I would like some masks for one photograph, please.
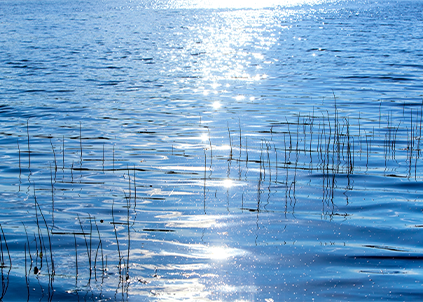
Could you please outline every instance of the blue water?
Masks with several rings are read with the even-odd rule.
[[[61,1],[0,0],[0,205],[0,242],[1,298],[5,301],[181,301],[303,301],[422,300],[422,190],[421,135],[423,120],[423,3],[419,1],[247,1],[226,3],[222,1]]]

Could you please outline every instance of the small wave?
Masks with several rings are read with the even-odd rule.
[[[423,260],[423,255],[393,255],[389,256],[385,255],[370,255],[366,256],[362,255],[363,256],[350,256],[350,258],[359,259],[368,259],[387,260],[409,260],[413,261],[418,260]]]

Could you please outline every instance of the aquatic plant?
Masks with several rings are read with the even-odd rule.
[[[147,160],[136,163],[131,155],[116,153],[120,143],[103,137],[83,137],[83,124],[79,123],[79,135],[71,137],[35,134],[30,131],[31,120],[26,120],[27,150],[22,150],[19,136],[16,140],[19,192],[33,200],[33,206],[25,205],[29,213],[18,223],[12,221],[0,225],[0,254],[2,282],[1,298],[7,297],[10,274],[15,270],[25,278],[28,300],[46,294],[51,301],[57,294],[56,281],[67,288],[61,294],[84,295],[84,299],[95,300],[99,297],[108,297],[109,293],[103,289],[115,287],[114,298],[121,300],[129,299],[131,286],[143,286],[147,295],[156,296],[159,263],[141,266],[140,260],[149,256],[140,248],[149,236],[176,232],[172,227],[162,227],[139,217],[148,213],[142,209],[145,202],[162,202],[165,198],[150,193],[158,183],[153,177],[159,176],[160,182],[169,182],[167,188],[175,189],[178,182],[182,180],[199,188],[195,193],[202,196],[202,211],[206,216],[212,206],[218,213],[220,207],[231,213],[256,213],[257,219],[266,212],[279,213],[283,216],[294,215],[306,195],[316,207],[320,204],[322,219],[332,219],[337,216],[346,217],[348,213],[339,211],[339,203],[349,204],[348,195],[354,188],[354,178],[358,175],[379,175],[383,177],[397,177],[417,181],[421,180],[420,147],[423,109],[404,111],[402,120],[394,119],[391,112],[384,118],[380,113],[377,121],[367,120],[360,114],[356,117],[342,116],[335,97],[333,112],[313,110],[310,114],[296,114],[257,132],[254,136],[244,128],[239,117],[234,128],[226,125],[228,148],[221,147],[226,143],[212,136],[216,129],[200,124],[198,132],[206,131],[207,139],[197,148],[182,150],[173,143],[165,155],[178,160],[198,158],[196,169],[153,166]],[[229,192],[233,186],[240,186],[241,198],[232,200]],[[41,139],[49,139],[50,150],[37,148]],[[33,281],[39,284],[40,292],[34,293],[28,289]],[[18,238],[12,254],[9,248],[8,238]],[[319,186],[321,195],[306,193]],[[15,227],[20,235],[12,234]],[[226,195],[225,203],[219,199]]]

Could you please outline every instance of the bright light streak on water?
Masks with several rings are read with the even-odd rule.
[[[223,187],[227,188],[231,188],[233,185],[233,181],[230,179],[226,179],[221,183],[223,183]]]
[[[215,246],[213,247],[207,247],[206,253],[205,254],[211,259],[220,260],[224,260],[232,258],[238,256],[244,256],[245,252],[240,250],[221,246]]]
[[[209,140],[209,136],[208,133],[204,133],[200,136],[200,140],[203,142],[205,142]]]
[[[322,3],[330,2],[326,0],[265,0],[261,1],[253,0],[237,0],[233,1],[215,0],[173,0],[162,3],[164,2],[158,1],[156,2],[156,6],[160,7],[179,8],[197,8],[228,9],[226,8],[234,9],[251,8],[255,9],[262,8],[279,7],[277,6],[287,7],[307,5],[314,5]]]
[[[212,104],[213,109],[216,110],[220,109],[222,106],[221,102],[219,101],[214,101]]]
[[[61,1],[0,0],[0,182],[2,277],[0,300],[57,301],[93,300],[138,301],[170,301],[188,299],[197,301],[382,300],[421,300],[422,220],[422,95],[423,70],[421,1],[196,1]]]

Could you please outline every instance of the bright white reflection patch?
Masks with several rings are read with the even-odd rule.
[[[233,248],[231,248],[223,246],[208,246],[210,247],[206,247],[204,251],[205,253],[206,258],[210,259],[219,260],[223,260],[238,256],[244,255],[245,251]]]
[[[171,8],[236,8],[255,8],[276,7],[280,6],[284,7],[308,4],[315,4],[327,2],[329,1],[325,0],[265,0],[234,0],[230,1],[224,0],[175,0],[170,2],[167,6]]]
[[[222,105],[221,104],[219,101],[216,101],[212,103],[212,105],[213,109],[217,110],[217,109],[221,108]]]
[[[224,144],[226,145],[216,146],[215,149],[221,151],[229,150],[232,148],[230,147],[232,146],[228,145]]]
[[[218,260],[226,259],[230,257],[230,255],[228,252],[228,250],[222,247],[210,247],[208,251],[211,259],[220,259]]]
[[[233,186],[233,181],[230,179],[225,179],[224,181],[223,179],[222,185],[227,188],[229,188]]]
[[[209,136],[208,133],[203,133],[200,137],[201,141],[203,141],[204,142],[209,140]]]

